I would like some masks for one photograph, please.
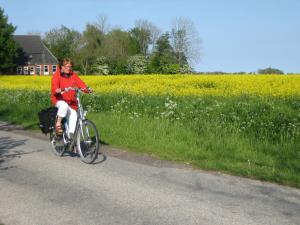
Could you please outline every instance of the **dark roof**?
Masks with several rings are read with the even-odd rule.
[[[13,37],[16,42],[21,46],[23,52],[23,56],[19,58],[18,63],[19,64],[25,65],[44,64],[56,64],[59,62],[56,58],[50,51],[43,43],[40,36],[36,35],[14,35]]]

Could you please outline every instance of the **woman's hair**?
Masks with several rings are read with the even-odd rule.
[[[73,67],[73,61],[69,58],[65,58],[61,60],[59,64],[59,68],[61,69],[61,67],[67,64],[71,64]]]

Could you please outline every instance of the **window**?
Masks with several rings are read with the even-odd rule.
[[[30,67],[30,74],[32,75],[36,74],[34,73],[35,71],[34,67]]]
[[[17,74],[22,74],[22,67],[18,67],[17,70]]]
[[[22,74],[28,75],[28,67],[27,66],[23,68],[23,72],[25,72]]]
[[[48,75],[49,73],[49,67],[50,66],[46,65],[44,67],[44,75]]]
[[[53,65],[52,68],[53,73],[55,73],[57,69],[57,66],[55,65]]]
[[[36,74],[39,75],[41,74],[41,67],[42,66],[38,65],[36,67]]]

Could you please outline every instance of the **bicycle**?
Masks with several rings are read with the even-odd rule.
[[[62,135],[57,135],[54,130],[50,132],[50,140],[53,150],[55,154],[61,157],[67,150],[73,152],[77,152],[84,163],[92,164],[97,158],[99,153],[100,144],[99,143],[99,134],[97,129],[94,123],[86,118],[87,111],[84,111],[83,107],[80,100],[80,94],[82,91],[81,89],[69,87],[62,90],[62,92],[65,92],[73,90],[76,92],[76,98],[78,103],[77,118],[76,126],[73,138],[71,139],[70,134],[69,136],[68,126],[66,118],[63,119],[62,124],[63,131]]]

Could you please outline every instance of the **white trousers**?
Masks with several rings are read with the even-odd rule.
[[[56,103],[56,107],[58,108],[57,115],[57,116],[62,118],[67,117],[67,123],[69,131],[69,133],[74,133],[75,131],[77,119],[77,114],[76,110],[73,109],[64,101],[61,100]]]

